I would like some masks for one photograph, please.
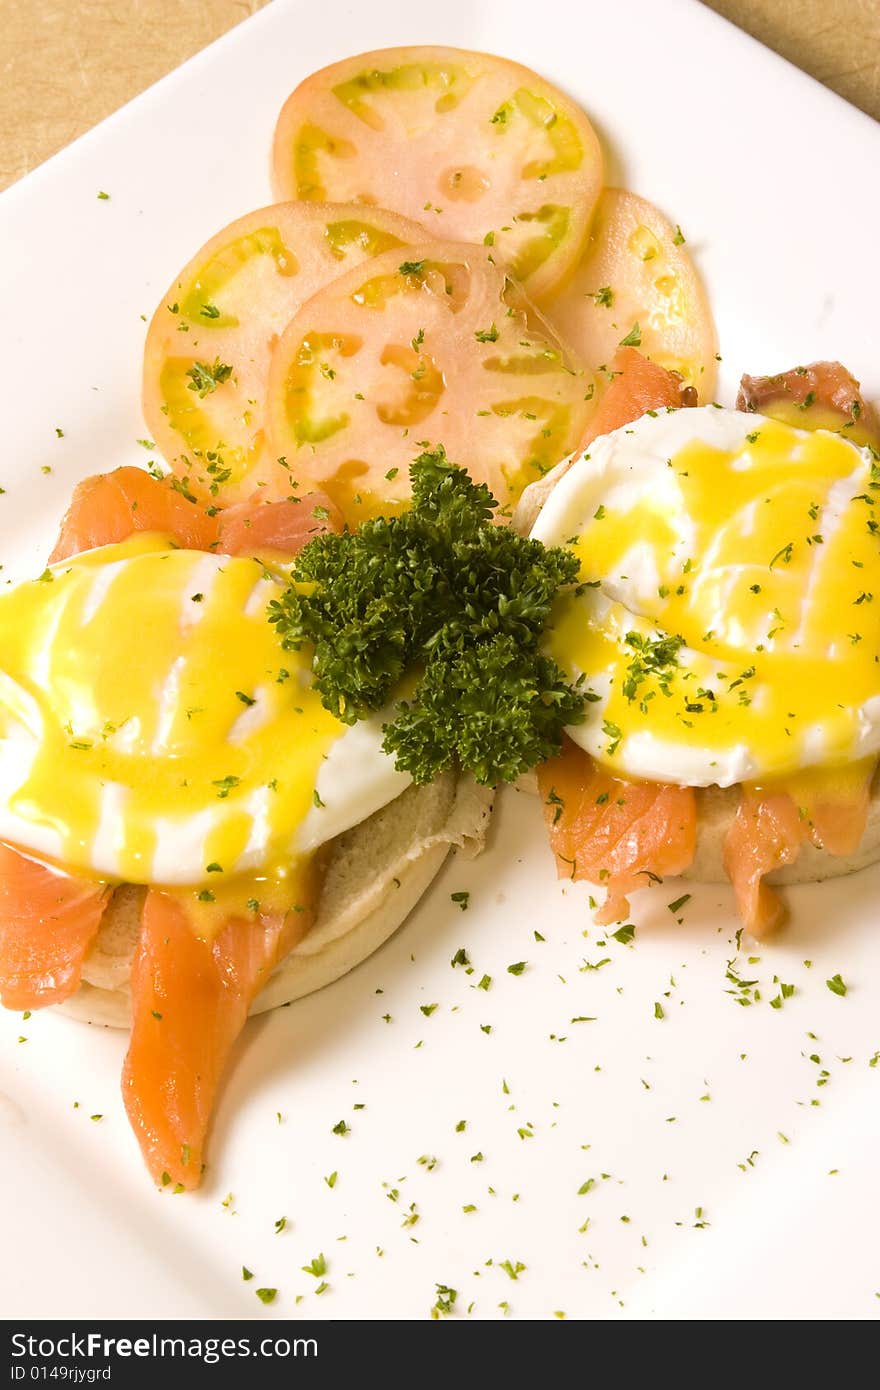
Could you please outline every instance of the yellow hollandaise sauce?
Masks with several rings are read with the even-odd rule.
[[[0,595],[0,795],[7,815],[26,830],[17,843],[53,858],[67,869],[126,883],[190,885],[206,932],[216,916],[238,910],[289,909],[308,891],[310,866],[297,847],[299,831],[318,799],[316,787],[323,760],[347,728],[325,710],[311,685],[310,652],[283,652],[266,608],[279,591],[275,577],[256,561],[171,548],[167,538],[147,533],[84,554]]]

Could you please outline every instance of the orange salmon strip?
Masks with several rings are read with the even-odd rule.
[[[193,1189],[201,1182],[205,1141],[218,1088],[235,1042],[244,1026],[250,1005],[280,959],[293,945],[289,914],[266,913],[253,920],[230,918],[211,942],[197,936],[181,898],[172,893],[151,889],[146,896],[139,942],[132,969],[132,1035],[123,1070],[123,1096],[127,1113],[151,1174],[157,1183]],[[296,939],[311,925],[309,913],[296,914]]]
[[[810,839],[834,856],[845,856],[855,853],[864,835],[870,803],[870,788],[873,772],[873,767],[866,775],[863,783],[856,793],[846,798],[833,798],[819,799],[810,811]]]
[[[0,843],[0,1001],[7,1009],[32,1010],[62,1002],[79,989],[82,965],[96,935],[109,897],[109,889],[103,884],[70,876],[4,845]]]
[[[601,925],[620,920],[629,914],[628,893],[664,876],[680,874],[693,860],[696,838],[696,807],[693,789],[662,784],[629,782],[609,775],[568,738],[560,755],[541,764],[537,770],[539,791],[559,877],[589,881],[607,887],[607,899],[595,918]]]
[[[783,922],[787,913],[781,897],[763,881],[766,874],[796,861],[802,844],[808,841],[837,857],[855,853],[864,834],[870,802],[870,788],[877,764],[867,763],[854,789],[835,791],[833,784],[805,806],[799,806],[794,796],[784,790],[769,792],[742,786],[739,809],[727,835],[723,853],[724,866],[734,888],[738,909],[744,925],[757,940],[769,934]]]
[[[747,930],[757,939],[769,935],[785,918],[785,907],[779,895],[764,882],[764,876],[775,869],[794,862],[809,831],[792,797],[786,793],[760,794],[743,787],[739,809],[726,837],[723,852],[724,868],[732,883],[740,917]]]
[[[644,356],[633,347],[619,347],[611,363],[611,371],[615,374],[590,421],[580,447],[585,448],[596,438],[635,421],[651,410],[659,410],[667,407],[676,408],[695,403],[696,392],[683,393],[681,379]]]
[[[182,547],[190,549],[209,549],[217,540],[217,523],[200,506],[189,501],[169,484],[136,467],[125,466],[108,473],[95,475],[78,484],[62,524],[58,540],[50,558],[52,564],[91,548],[123,541],[137,531],[161,531],[173,537]]]
[[[314,536],[331,531],[340,534],[344,524],[341,512],[326,494],[314,491],[299,498],[268,502],[245,501],[226,508],[219,515],[219,552],[238,556],[268,550],[295,556]]]
[[[49,563],[54,563],[91,548],[123,541],[137,532],[152,531],[168,534],[180,547],[238,555],[269,549],[293,556],[317,533],[342,530],[342,517],[334,503],[322,493],[311,493],[299,498],[264,503],[258,496],[211,515],[200,505],[189,501],[165,479],[157,479],[141,469],[128,466],[86,479],[77,485]]]

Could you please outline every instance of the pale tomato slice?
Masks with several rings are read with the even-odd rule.
[[[708,300],[680,232],[649,201],[621,189],[605,189],[600,197],[584,255],[569,282],[545,304],[547,314],[588,366],[594,369],[610,363],[619,344],[635,347],[663,368],[679,373],[685,386],[695,386],[701,401],[711,401],[716,379],[717,336]]]
[[[287,203],[256,210],[220,231],[192,258],[163,297],[153,317],[144,350],[143,402],[148,428],[171,466],[197,491],[207,492],[222,504],[238,501],[263,484],[273,497],[287,494],[289,482],[266,448],[263,409],[271,352],[281,332],[299,307],[327,282],[368,258],[426,235],[424,229],[380,209],[320,204]]]
[[[387,253],[339,278],[313,298],[290,323],[273,354],[266,417],[272,453],[283,457],[302,490],[318,487],[330,496],[351,524],[387,511],[409,498],[409,464],[423,449],[443,444],[450,459],[465,466],[475,480],[487,483],[501,504],[512,504],[526,485],[546,472],[576,447],[592,405],[593,384],[566,354],[558,339],[487,248],[451,243],[429,243]]]
[[[312,74],[288,98],[276,126],[273,161],[275,193],[282,198],[345,200],[387,206],[428,224],[431,233],[445,239],[491,243],[538,302],[577,262],[603,180],[603,161],[598,139],[586,115],[569,98],[530,69],[498,57],[443,46],[383,49],[347,59]]]

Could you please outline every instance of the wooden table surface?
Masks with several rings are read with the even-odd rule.
[[[0,189],[11,183],[258,8],[267,0],[3,0],[0,52]],[[880,0],[711,0],[712,7],[880,120]]]

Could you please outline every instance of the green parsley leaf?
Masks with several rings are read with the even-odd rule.
[[[651,640],[635,631],[626,633],[625,643],[634,653],[626,672],[622,687],[623,694],[631,704],[634,700],[642,683],[650,677],[654,677],[664,694],[668,694],[670,684],[677,666],[679,650],[684,646],[684,639],[677,635],[665,635]]]
[[[843,997],[847,994],[847,986],[839,973],[825,981],[827,986],[835,995]]]
[[[436,1300],[431,1310],[431,1316],[433,1320],[452,1315],[457,1297],[457,1290],[437,1282],[436,1286]]]
[[[523,961],[519,961],[508,966],[507,971],[514,976],[518,976],[522,974],[526,968],[527,962]]]
[[[790,563],[793,551],[794,542],[789,542],[778,550],[769,563],[769,569],[772,570],[775,564],[780,561],[786,564]]]
[[[669,911],[674,915],[678,913],[691,899],[692,895],[688,893],[683,895],[667,905]]]
[[[636,322],[628,334],[620,340],[620,346],[631,347],[637,348],[641,345],[642,339],[640,324]]]
[[[418,456],[411,468],[413,507],[391,517],[367,521],[350,533],[316,536],[296,557],[289,589],[268,608],[284,648],[297,650],[306,642],[314,643],[314,682],[326,709],[349,725],[388,704],[395,686],[406,672],[417,668],[422,678],[408,699],[399,702],[384,729],[384,748],[417,784],[429,783],[445,768],[460,767],[485,785],[514,780],[522,772],[560,751],[564,726],[581,721],[587,698],[540,649],[540,640],[558,590],[578,580],[579,558],[563,548],[547,548],[490,521],[497,505],[489,490],[447,459],[442,446]]]
[[[201,399],[212,393],[231,376],[232,369],[230,365],[220,362],[219,358],[215,358],[213,366],[197,360],[185,373],[192,379],[187,388],[197,393]]]
[[[606,719],[604,719],[602,727],[604,732],[610,741],[606,750],[609,756],[613,755],[619,746],[623,735],[620,726]]]
[[[230,791],[240,784],[240,778],[233,775],[227,775],[226,777],[213,781],[211,784],[218,788],[217,795],[219,799],[224,799],[228,798]]]

